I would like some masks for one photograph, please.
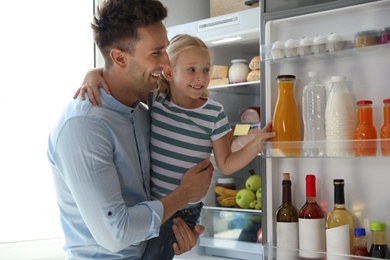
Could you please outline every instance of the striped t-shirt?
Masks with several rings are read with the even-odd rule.
[[[211,99],[205,98],[206,101],[204,105],[195,109],[188,109],[182,108],[173,103],[165,94],[161,93],[153,100],[149,97],[149,105],[152,121],[150,146],[151,158],[151,193],[152,199],[159,199],[177,188],[184,173],[191,167],[197,164],[204,159],[209,158],[212,150],[212,142],[222,137],[231,131],[231,127],[221,104]]]

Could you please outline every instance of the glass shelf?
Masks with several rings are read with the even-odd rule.
[[[225,85],[213,86],[208,87],[208,91],[229,93],[236,94],[255,95],[259,95],[260,93],[260,81],[249,81],[251,82],[246,82],[230,84]]]
[[[307,259],[319,259],[324,260],[328,259],[341,260],[348,260],[377,259],[375,258],[349,255],[335,254],[328,254],[324,252],[319,252],[299,250],[280,248],[277,247],[273,244],[263,244],[263,260],[284,259],[292,260]]]
[[[200,236],[199,243],[200,245],[206,248],[206,252],[212,255],[218,250],[217,254],[232,258],[247,259],[261,259],[262,255],[262,245],[259,239],[261,235],[262,225],[262,211],[258,210],[235,208],[203,206],[201,213],[200,223],[205,226],[205,232]]]
[[[375,157],[382,156],[381,148],[382,142],[387,142],[387,144],[390,148],[390,139],[382,140],[376,139],[374,140],[351,140],[319,141],[315,141],[305,142],[301,141],[281,142],[275,142],[269,141],[263,142],[263,151],[260,157],[266,158],[285,157],[322,158],[358,157]],[[361,151],[371,151],[371,155],[364,154],[360,155],[355,153],[355,149],[361,149]]]

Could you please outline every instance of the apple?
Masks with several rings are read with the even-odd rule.
[[[244,188],[245,189],[242,189],[237,193],[236,198],[237,205],[241,208],[246,209],[250,208],[250,203],[254,201],[256,199],[256,195],[255,194],[252,190]]]
[[[262,198],[262,188],[259,188],[256,192],[256,196],[257,200],[261,200]]]
[[[261,184],[262,184],[261,180],[261,176],[257,175],[251,175],[246,181],[246,188],[251,190],[255,193],[260,187],[261,189]]]

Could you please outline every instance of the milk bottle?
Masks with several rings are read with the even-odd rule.
[[[349,140],[353,140],[353,136],[355,125],[355,116],[352,98],[346,84],[346,78],[343,76],[335,76],[331,78],[332,86],[328,99],[326,107],[325,116],[326,142],[326,150],[327,156],[353,156],[353,145],[352,141],[346,141]]]

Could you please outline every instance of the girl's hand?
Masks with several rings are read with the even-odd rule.
[[[110,91],[108,84],[105,81],[102,76],[103,70],[103,68],[97,68],[89,71],[87,73],[84,79],[80,88],[78,89],[73,97],[74,99],[78,97],[80,95],[81,99],[85,101],[85,95],[86,91],[88,93],[88,97],[90,101],[93,105],[97,105],[101,106],[101,101],[99,93],[99,87],[103,87],[107,94],[111,94]]]

